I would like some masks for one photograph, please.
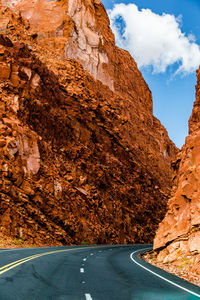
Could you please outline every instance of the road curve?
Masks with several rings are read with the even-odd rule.
[[[200,288],[166,272],[148,264],[138,257],[138,253],[152,246],[144,245],[134,245],[126,246],[89,246],[42,248],[36,248],[5,250],[0,250],[0,300],[26,300],[39,299],[44,300],[48,299],[57,300],[130,300],[185,300],[200,299]]]

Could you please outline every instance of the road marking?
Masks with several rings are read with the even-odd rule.
[[[99,247],[88,247],[86,248],[74,248],[61,250],[51,251],[34,255],[26,257],[16,261],[10,263],[6,265],[1,267],[0,270],[0,275],[1,275],[6,272],[24,263],[37,258],[48,255],[58,253],[73,251],[75,251],[82,250],[80,251],[97,248]]]
[[[82,251],[90,249],[98,249],[99,247],[104,248],[110,247],[108,246],[91,246],[93,247],[75,248],[65,249],[61,250],[57,250],[46,252],[36,254],[31,256],[25,257],[21,259],[10,263],[1,267],[0,270],[0,275],[12,269],[29,261],[40,257],[52,254],[66,252],[73,251],[77,251],[81,250]],[[19,249],[15,249],[1,250],[0,253],[11,251],[21,250],[38,249],[44,249],[48,248],[49,249],[53,247],[47,247],[41,248],[43,247],[38,247],[36,248]],[[86,261],[87,259],[88,258],[84,258],[83,261]],[[117,245],[116,247],[118,247]]]
[[[86,300],[92,300],[92,298],[90,294],[85,294],[85,296]]]
[[[80,272],[83,273],[84,273],[84,268],[80,268]]]
[[[0,271],[5,269],[8,268],[8,267],[13,265],[19,262],[22,262],[26,260],[27,258],[23,258],[23,259],[18,260],[8,264],[0,268]],[[32,258],[32,259],[38,256],[38,254],[34,255],[33,255],[29,257],[28,258]]]
[[[93,254],[94,253],[89,254],[92,256]]]
[[[82,281],[82,284],[85,284],[85,281]]]
[[[8,249],[0,250],[0,253],[4,254],[2,253],[7,252],[18,251],[29,250],[39,250],[43,249],[41,250],[46,249],[56,248],[56,247],[30,247],[28,248],[20,248]],[[58,249],[59,246],[57,246]]]
[[[199,299],[200,297],[200,295],[186,288],[182,287],[182,286],[171,281],[160,275],[153,271],[152,271],[146,267],[145,267],[141,264],[134,260],[133,255],[138,252],[145,250],[150,250],[150,248],[146,248],[144,249],[140,249],[131,253],[130,257],[132,261],[147,271],[153,274],[161,279],[162,279],[167,282],[187,292],[198,297]]]

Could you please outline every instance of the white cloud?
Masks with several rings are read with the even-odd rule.
[[[146,66],[153,66],[154,72],[165,72],[167,67],[176,63],[178,63],[177,73],[188,73],[192,72],[199,67],[200,61],[200,49],[199,45],[195,43],[195,37],[191,34],[187,35],[181,31],[182,16],[176,18],[174,15],[166,14],[159,15],[154,13],[149,9],[145,9],[139,10],[135,4],[116,4],[113,9],[108,11],[111,23],[111,26],[116,38],[116,41],[119,46],[128,50],[137,62],[139,67]],[[120,24],[119,19],[123,20],[124,26],[123,30],[119,29]]]

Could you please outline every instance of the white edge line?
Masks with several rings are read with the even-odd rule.
[[[92,298],[90,294],[85,294],[85,296],[86,300],[92,300]]]
[[[145,267],[137,262],[137,261],[134,260],[133,255],[138,252],[145,250],[150,250],[150,248],[146,248],[144,249],[140,249],[131,253],[130,257],[132,261],[147,271],[162,279],[167,282],[187,292],[198,297],[199,299],[200,297],[200,295],[195,293],[196,292],[194,292],[179,285],[171,281],[152,271],[146,267]]]

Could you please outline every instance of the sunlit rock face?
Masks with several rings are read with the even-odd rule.
[[[200,68],[197,72],[196,99],[194,105],[192,114],[189,121],[189,135],[186,139],[185,144],[173,165],[175,170],[174,177],[173,197],[168,201],[168,210],[164,219],[159,226],[154,242],[154,249],[159,252],[158,259],[165,263],[172,262],[181,265],[181,259],[185,259],[187,257],[191,257],[186,267],[200,275],[199,261],[200,257],[199,253],[200,249]]]
[[[66,43],[65,52],[66,56],[80,60],[84,66],[87,71],[103,83],[107,85],[114,91],[114,84],[112,79],[106,74],[104,70],[103,65],[109,63],[108,56],[105,50],[104,45],[104,39],[97,27],[95,17],[87,7],[83,3],[81,0],[69,0],[68,7],[68,14],[73,20],[76,25],[76,29],[73,30],[71,34],[71,39]]]
[[[74,58],[81,62],[86,70],[97,79],[114,91],[114,82],[110,75],[104,70],[104,66],[109,63],[108,56],[104,46],[104,38],[97,25],[94,9],[94,3],[99,4],[101,3],[98,1],[85,1],[79,0],[59,1],[37,0],[29,1],[31,0],[26,0],[10,1],[2,0],[2,4],[16,11],[20,11],[23,17],[29,20],[32,27],[32,31],[37,33],[39,35],[39,39],[45,39],[55,37],[66,40],[62,46],[63,53],[60,57],[61,59],[68,58]],[[69,24],[70,22],[71,24],[70,28],[65,29]]]
[[[32,26],[32,29],[38,31],[41,35],[41,37],[46,35],[51,32],[56,31],[63,21],[65,12],[59,4],[58,6],[56,1],[36,0],[31,1],[29,0],[18,0],[14,1],[6,0],[1,0],[2,5],[6,6],[13,10],[13,11],[20,12],[23,17],[29,20]]]

